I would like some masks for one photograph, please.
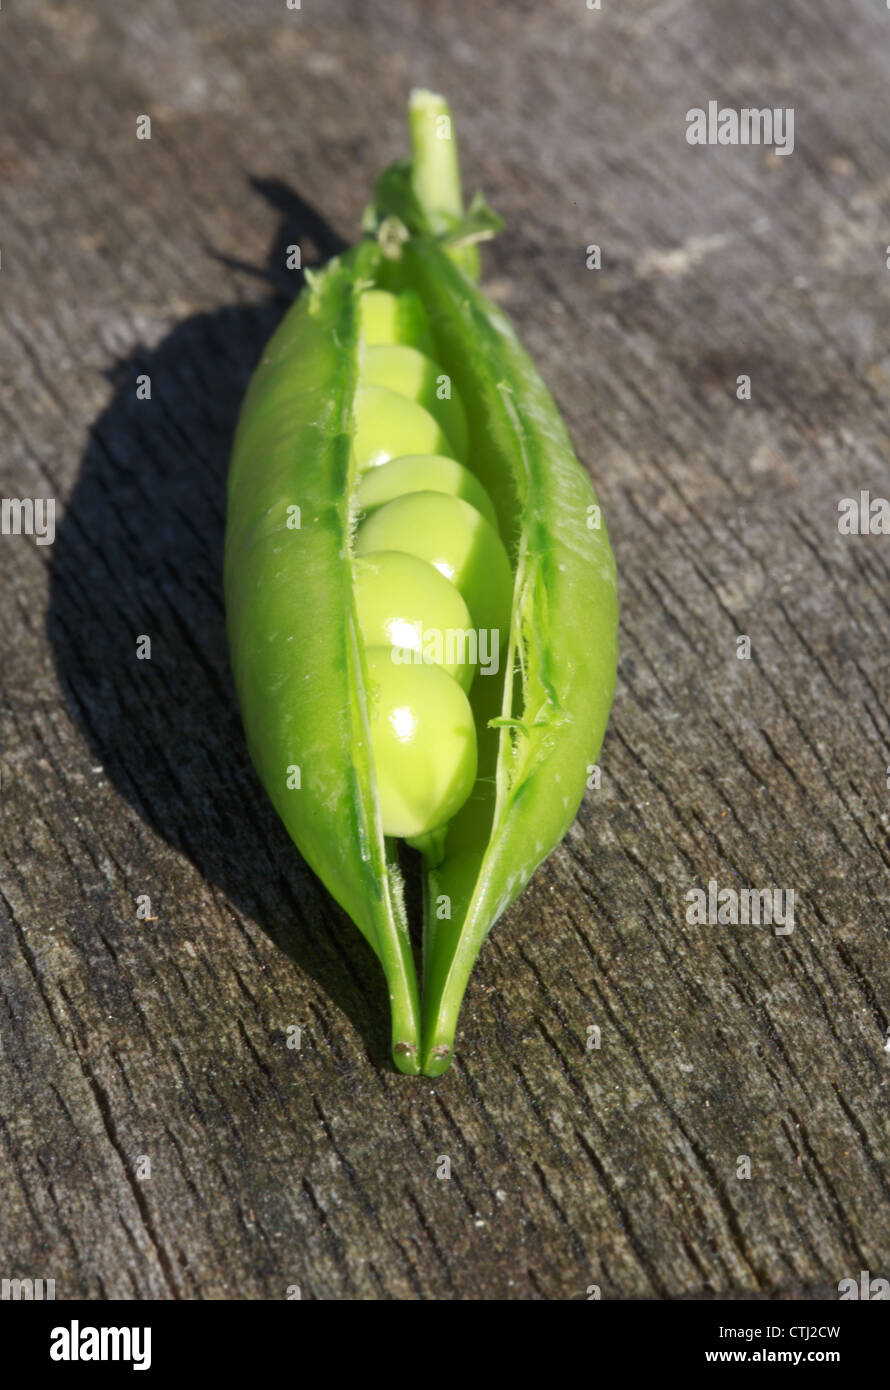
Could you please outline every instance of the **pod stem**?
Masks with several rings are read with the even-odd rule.
[[[436,234],[446,231],[453,220],[462,217],[463,201],[456,141],[450,107],[443,96],[417,88],[410,95],[409,116],[412,145],[412,183],[415,194]]]
[[[463,217],[464,210],[456,134],[449,104],[443,96],[423,89],[415,89],[410,95],[409,118],[412,146],[411,181],[413,192],[433,232],[437,235],[445,233]],[[474,245],[464,245],[448,249],[449,256],[463,271],[474,279],[478,279],[480,262],[478,248]]]

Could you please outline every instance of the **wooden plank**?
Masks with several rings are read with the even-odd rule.
[[[58,498],[56,543],[0,535],[0,950],[0,1274],[56,1278],[57,1297],[280,1298],[296,1283],[307,1298],[582,1298],[767,1294],[830,1296],[845,1275],[888,1273],[888,538],[838,534],[838,499],[887,489],[887,16],[873,5],[634,3],[375,4],[155,4],[133,11],[99,0],[85,8],[22,3],[0,15],[0,284],[1,496]],[[220,589],[224,478],[233,419],[253,363],[296,287],[283,253],[296,240],[316,260],[353,238],[376,170],[404,149],[404,103],[411,84],[445,89],[457,110],[468,186],[482,185],[509,228],[486,254],[487,282],[535,354],[597,483],[618,557],[623,607],[622,666],[602,776],[570,834],[488,942],[469,990],[456,1066],[438,1083],[389,1072],[382,981],[369,951],[298,859],[258,788],[245,755],[227,667]],[[686,110],[709,102],[795,107],[795,152],[687,145]],[[720,886],[795,890],[795,931],[688,924],[686,892],[712,879]],[[586,246],[602,245],[603,270],[586,270]],[[152,140],[136,140],[138,115],[152,115]],[[135,658],[140,634],[152,636],[152,661]],[[139,374],[151,376],[151,401],[135,399]],[[751,376],[752,400],[735,398],[739,375]]]

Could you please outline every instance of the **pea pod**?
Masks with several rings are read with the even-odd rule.
[[[505,317],[477,288],[478,245],[499,223],[479,197],[462,212],[451,114],[441,97],[422,92],[411,95],[412,158],[382,174],[359,245],[318,272],[277,329],[250,384],[239,421],[230,471],[225,560],[226,608],[232,663],[250,751],[262,781],[300,852],[375,949],[390,990],[394,1062],[402,1072],[438,1075],[452,1059],[456,1022],[469,975],[486,934],[571,825],[607,726],[617,659],[617,599],[613,556],[594,495],[551,397]],[[425,855],[422,1010],[407,922],[401,869],[406,843]],[[455,653],[440,639],[446,614],[462,649]]]

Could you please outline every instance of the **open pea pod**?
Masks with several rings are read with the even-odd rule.
[[[499,222],[479,198],[463,213],[451,116],[441,97],[415,92],[410,107],[414,157],[381,176],[360,245],[316,274],[273,336],[248,390],[238,427],[230,472],[225,568],[226,606],[233,668],[251,754],[270,797],[302,854],[376,951],[389,985],[394,1063],[404,1072],[437,1075],[448,1066],[467,980],[485,935],[570,827],[601,744],[613,694],[617,656],[617,603],[614,561],[595,497],[551,397],[505,317],[477,288],[478,244],[497,229]],[[453,580],[475,623],[489,622],[497,659],[475,673],[457,662],[430,671],[389,665],[380,642],[390,640],[392,662],[404,661],[404,638],[371,636],[365,590],[392,564],[392,550],[401,566],[422,565],[385,611],[401,630],[413,598]],[[400,840],[425,855],[422,1016],[404,903]],[[472,536],[473,564],[450,566],[445,539],[437,550],[436,521]],[[444,398],[460,402],[460,448],[450,414],[429,395],[430,382],[448,383]],[[412,400],[398,404],[399,371],[411,382]],[[441,572],[426,586],[421,568],[427,561]],[[431,700],[435,715],[427,718],[415,701]],[[387,499],[392,485],[409,494]]]

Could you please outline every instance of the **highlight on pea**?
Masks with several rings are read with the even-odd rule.
[[[250,384],[238,424],[230,470],[225,561],[227,622],[232,663],[248,744],[260,778],[300,852],[375,950],[388,985],[394,1065],[407,1074],[439,1075],[451,1063],[460,1004],[484,937],[570,827],[602,743],[615,683],[618,613],[614,562],[596,498],[552,399],[506,318],[478,289],[479,247],[502,227],[480,194],[463,206],[453,121],[443,97],[417,90],[409,103],[412,155],[381,174],[356,247],[307,277],[308,285],[272,337]],[[425,888],[421,942],[412,941],[403,879],[412,855],[420,855]],[[285,770],[301,767],[299,787],[286,786]],[[298,497],[300,526],[282,519]]]

